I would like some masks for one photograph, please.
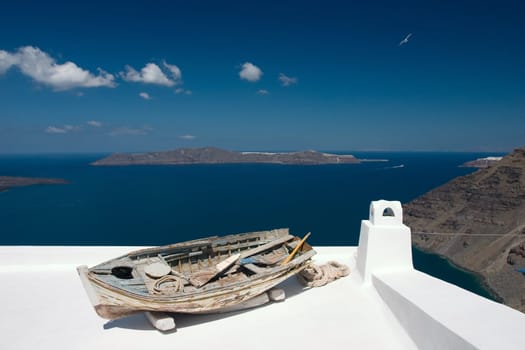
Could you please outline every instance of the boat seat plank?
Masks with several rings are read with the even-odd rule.
[[[246,264],[242,266],[247,269],[256,274],[258,274],[266,272],[266,269],[264,268],[259,267],[254,264]]]
[[[266,244],[264,244],[258,247],[242,252],[240,258],[242,259],[261,253],[274,247],[280,244],[282,244],[294,238],[294,236],[288,235],[287,235],[283,237],[272,241]]]
[[[156,247],[142,249],[134,251],[127,255],[131,258],[139,258],[145,256],[155,256],[160,253],[173,252],[173,253],[178,252],[181,250],[190,250],[193,248],[197,248],[211,245],[214,240],[218,238],[216,236],[205,239],[201,239],[180,243]]]
[[[248,241],[244,241],[236,243],[229,244],[223,245],[214,245],[212,249],[212,252],[216,253],[221,252],[221,253],[228,252],[232,252],[256,246],[258,246],[274,241],[271,239],[263,239],[265,240],[261,240],[255,241],[256,240]]]

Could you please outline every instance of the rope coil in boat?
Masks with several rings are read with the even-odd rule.
[[[153,286],[153,291],[156,293],[160,294],[167,291],[168,290],[173,293],[182,292],[184,288],[184,283],[182,279],[180,277],[172,275],[166,275],[156,280]],[[162,284],[166,283],[171,282],[169,289],[167,288],[162,288]]]

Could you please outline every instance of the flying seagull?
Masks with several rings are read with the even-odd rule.
[[[408,43],[409,38],[412,36],[412,33],[409,33],[399,44],[399,46],[401,46]]]

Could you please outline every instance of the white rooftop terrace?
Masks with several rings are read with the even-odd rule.
[[[293,277],[279,286],[286,291],[286,300],[249,310],[217,315],[175,315],[177,332],[162,333],[154,329],[143,314],[112,321],[99,318],[91,306],[76,270],[77,265],[93,265],[129,252],[138,247],[62,247],[0,246],[0,295],[3,305],[0,315],[0,349],[170,349],[174,348],[245,349],[318,348],[391,349],[523,349],[525,314],[489,300],[413,269],[410,246],[410,229],[402,224],[402,211],[399,202],[376,201],[371,204],[370,218],[362,222],[359,247],[316,247],[315,263],[334,260],[350,265],[351,275],[321,288],[305,289]],[[395,216],[382,216],[390,212]]]

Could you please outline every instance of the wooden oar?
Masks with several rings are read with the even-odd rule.
[[[241,254],[235,254],[217,264],[216,266],[198,271],[194,273],[190,276],[189,281],[195,287],[199,288],[207,283],[216,276],[225,270],[238,260]]]
[[[297,245],[289,255],[281,264],[281,266],[285,265],[291,261],[302,246],[307,239],[311,234],[311,232],[308,232],[304,237]]]

